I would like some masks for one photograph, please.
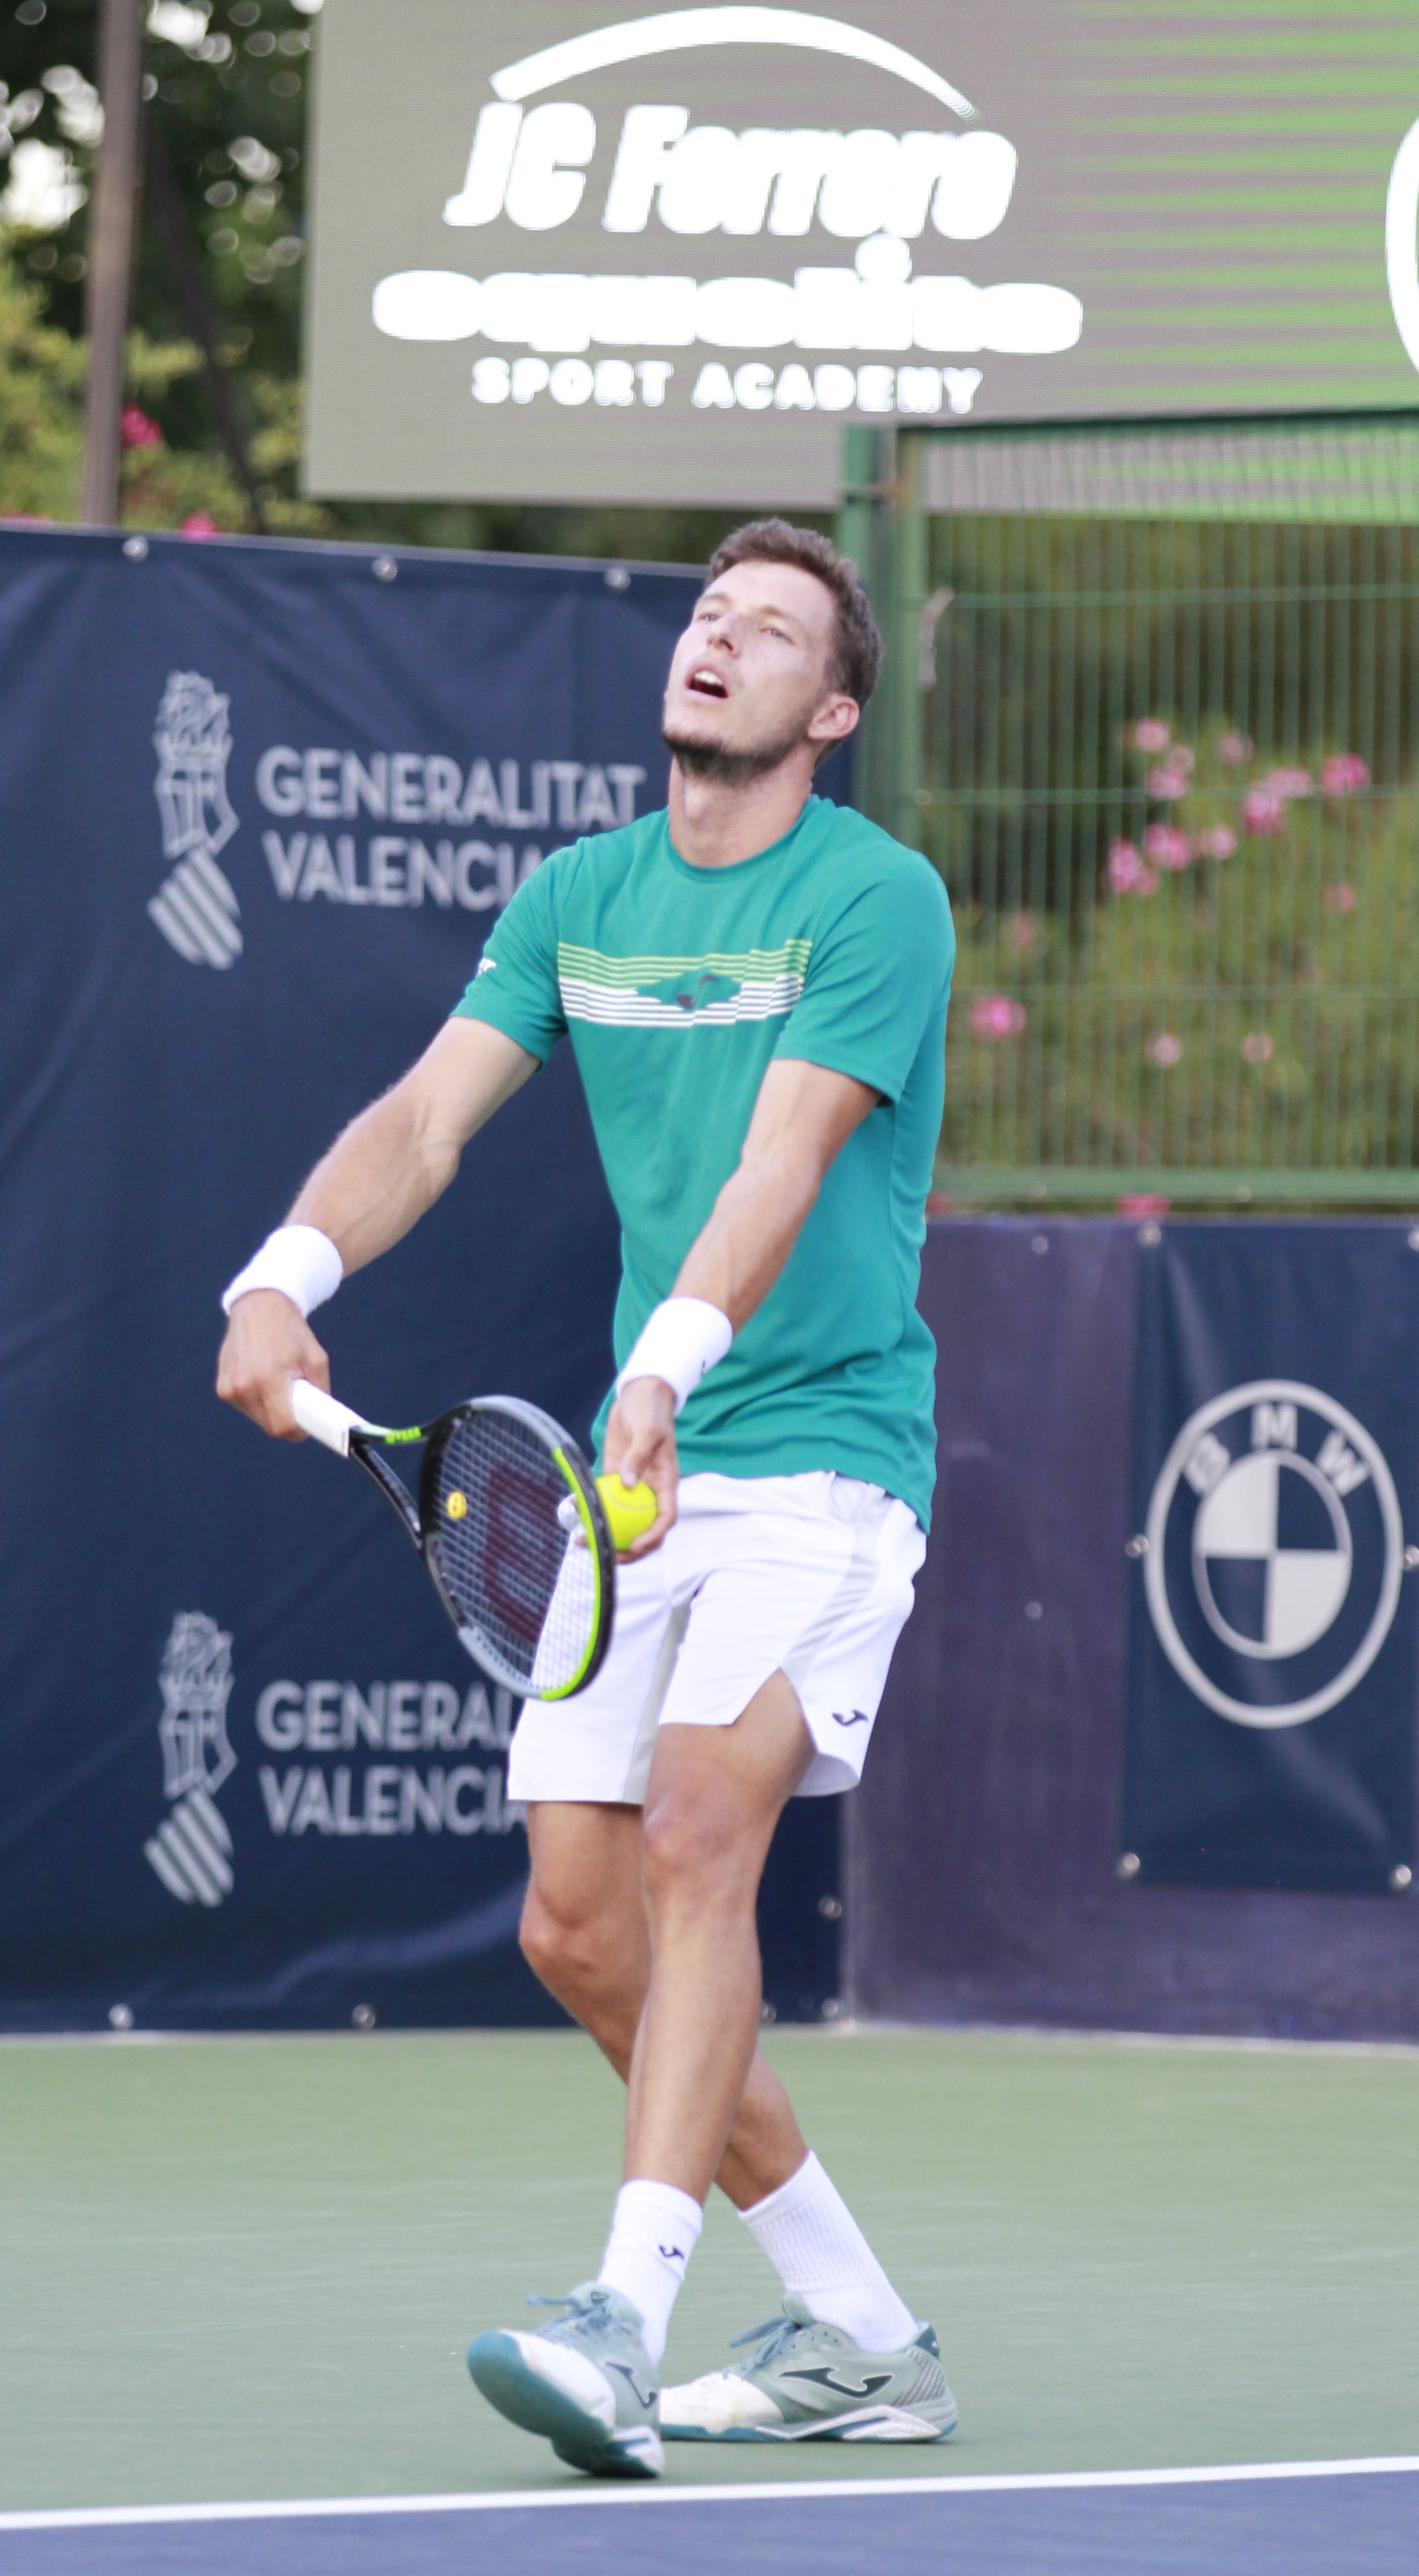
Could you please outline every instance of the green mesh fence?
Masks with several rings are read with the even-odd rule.
[[[881,528],[893,674],[874,744],[877,810],[936,859],[952,892],[960,942],[939,1182],[954,1199],[1098,1201],[1150,1190],[1176,1201],[1342,1203],[1410,1197],[1419,1122],[1419,421],[1068,434],[957,432],[901,439]]]

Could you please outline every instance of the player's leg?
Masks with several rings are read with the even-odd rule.
[[[562,2319],[537,2331],[498,2329],[475,2338],[468,2367],[482,2393],[514,2422],[549,2439],[560,2457],[597,2475],[655,2475],[663,2460],[658,2431],[658,2366],[670,2309],[701,2221],[700,2201],[652,2179],[623,2187],[602,2276],[569,2292]],[[652,1960],[642,1879],[640,1814],[626,1803],[537,1801],[529,1812],[535,1871],[524,1920],[523,1947],[549,1985],[598,2039],[613,2063],[630,2068]],[[759,2101],[748,2123],[761,2153],[773,2144],[762,2168],[772,2185],[799,2164],[805,2151],[781,2090],[764,2068]],[[757,2021],[757,1951],[748,2055]],[[743,2051],[736,2058],[735,2087],[744,2090]],[[750,1929],[758,1872],[755,1868],[748,1893]],[[758,1868],[772,1830],[772,1814],[761,1837]],[[629,2289],[616,2276],[617,2264],[630,2275]],[[722,2129],[736,2109],[731,2093]],[[627,2241],[628,2194],[634,2221]]]
[[[756,2049],[762,1996],[756,1910],[759,1883],[775,1824],[813,1755],[796,1694],[782,1673],[774,1673],[731,1726],[662,1726],[651,1765],[644,1819],[645,1890],[652,1954],[651,1976],[631,2070],[627,2122],[626,2178],[659,2178],[703,2202],[723,2156]]]
[[[797,1693],[779,1671],[731,1726],[663,1725],[651,1769],[645,1819],[645,1867],[652,1956],[650,1985],[636,2040],[629,2091],[626,2174],[599,2280],[641,2310],[647,2350],[658,2358],[711,2177],[721,2164],[755,2046],[762,1988],[755,1916],[759,1878],[777,1817],[815,1755]],[[918,2440],[940,2438],[957,2420],[932,2331],[916,2324],[816,2157],[805,2149],[793,2173],[740,2211],[786,2283],[785,2316],[745,2363],[666,2394],[662,2429],[678,2438]]]
[[[641,1889],[642,1817],[639,1805],[539,1800],[528,1806],[527,1825],[531,1867],[519,1934],[521,1950],[540,1981],[591,2036],[623,2079],[627,2076],[650,1973],[650,1944]]]
[[[813,1748],[793,1686],[777,1672],[731,1726],[677,1724],[661,1728],[647,1788],[645,1870],[652,1953],[651,1981],[635,2044],[628,2108],[626,2174],[600,2279],[633,2301],[646,2320],[647,2347],[657,2358],[699,2225],[698,2212],[716,2170],[784,2283],[815,2321],[873,2351],[899,2350],[914,2342],[918,2328],[794,2121],[785,2096],[772,2101],[773,2180],[766,2169],[747,2069],[754,2064],[762,1985],[755,1915],[759,1879],[775,1823],[812,1757]],[[745,2143],[726,2174],[727,2148],[742,2130]]]
[[[642,1809],[637,1805],[537,1801],[527,1810],[531,1871],[521,1930],[521,1945],[535,1973],[595,2041],[623,2079],[627,2078],[650,1975],[651,1952],[643,1883]],[[717,2176],[718,2183],[741,2213],[776,2193],[803,2165],[808,2152],[783,2086],[760,2054],[755,2053]]]

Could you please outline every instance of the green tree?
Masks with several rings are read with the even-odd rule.
[[[83,349],[69,334],[42,321],[43,296],[37,287],[22,283],[9,262],[0,262],[0,509],[5,515],[67,520],[73,516],[77,498],[82,441],[81,394],[84,372]]]

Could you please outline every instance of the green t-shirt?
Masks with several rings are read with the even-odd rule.
[[[496,927],[457,1013],[493,1024],[543,1061],[569,1031],[622,1235],[623,1275],[615,1312],[614,1347],[619,1368],[653,1307],[668,1294],[724,1183],[736,1167],[764,1073],[775,1056],[809,1061],[869,1083],[884,1096],[839,1151],[779,1281],[687,1403],[677,1424],[681,1468],[750,1477],[828,1469],[883,1485],[928,1525],[935,1456],[932,1338],[915,1305],[926,1201],[942,1112],[945,1022],[955,945],[949,905],[936,869],[855,812],[812,797],[791,832],[754,858],[716,869],[690,865],[674,850],[664,810],[554,853],[519,890]]]

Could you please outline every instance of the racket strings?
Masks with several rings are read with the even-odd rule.
[[[575,1542],[558,1516],[569,1484],[544,1438],[530,1425],[494,1409],[465,1415],[450,1431],[436,1466],[437,1536],[432,1538],[441,1580],[462,1624],[472,1630],[502,1666],[512,1687],[553,1694],[576,1679],[588,1655],[597,1622],[596,1568],[591,1550]]]

